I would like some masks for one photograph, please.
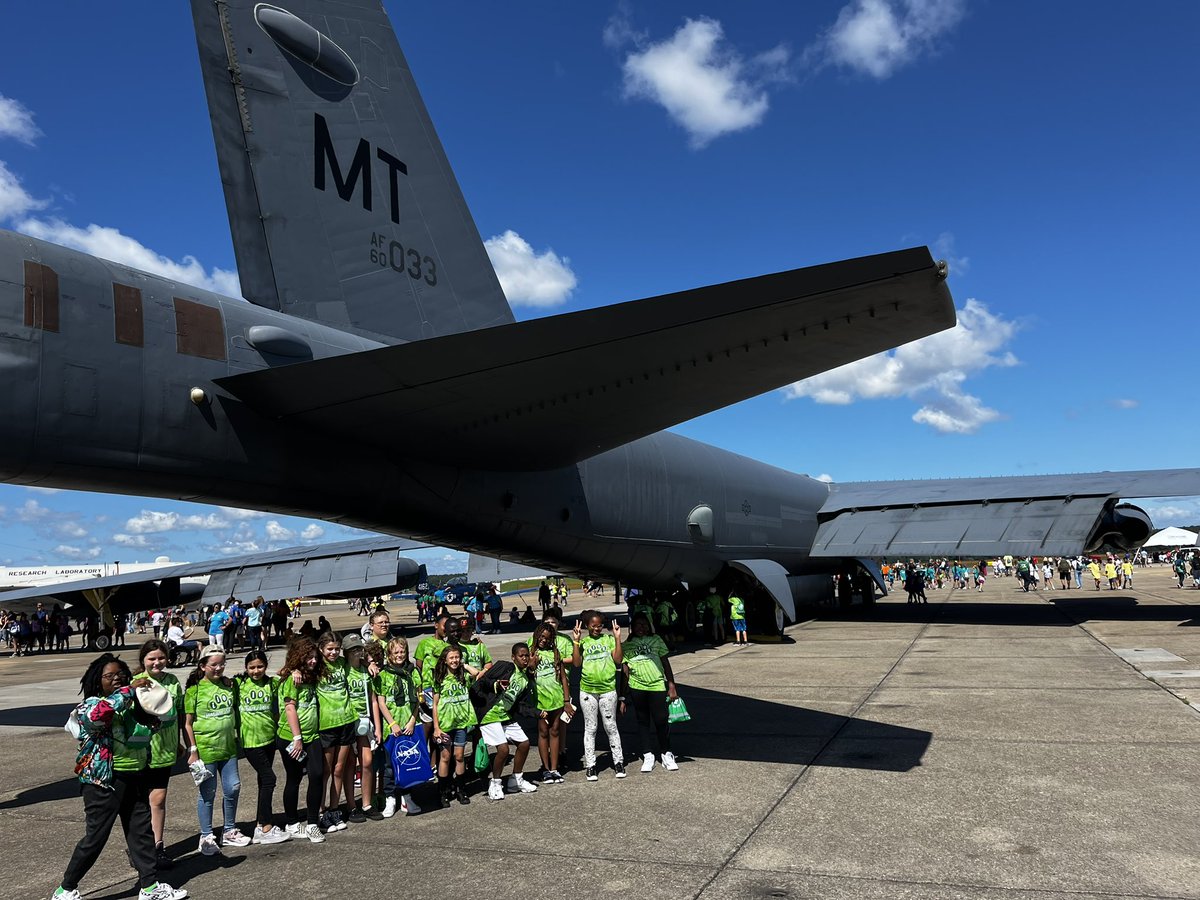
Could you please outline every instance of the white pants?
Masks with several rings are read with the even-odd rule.
[[[223,647],[223,639],[224,635],[223,632],[209,634],[210,644],[219,647]]]
[[[615,690],[599,695],[581,691],[580,700],[584,715],[584,767],[591,768],[596,765],[595,748],[598,712],[602,720],[608,738],[614,766],[625,763],[620,736],[616,721],[617,695]]]

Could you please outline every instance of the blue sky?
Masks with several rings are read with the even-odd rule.
[[[923,0],[804,3],[504,4],[386,4],[470,206],[519,318],[551,314],[919,244],[950,260],[959,329],[681,425],[681,433],[788,468],[842,480],[1068,472],[1197,466],[1190,349],[1197,297],[1194,261],[1200,243],[1196,35],[1200,10],[1195,4],[1048,4]],[[72,5],[67,28],[52,8],[22,3],[5,10],[10,40],[0,65],[0,224],[195,283],[236,292],[235,267],[188,9],[175,4]],[[0,562],[190,559],[352,535],[338,526],[161,501],[0,486]],[[1191,499],[1147,502],[1159,525],[1200,523],[1200,506]],[[430,567],[458,568],[459,556],[431,550]]]

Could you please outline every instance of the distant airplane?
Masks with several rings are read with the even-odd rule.
[[[1151,532],[1148,516],[1119,498],[1200,494],[1200,470],[827,485],[660,429],[955,325],[946,269],[924,246],[516,323],[379,0],[297,0],[275,5],[247,0],[192,0],[192,11],[243,293],[248,304],[16,234],[0,231],[0,479],[20,484],[149,495],[314,517],[553,570],[653,589],[733,587],[766,600],[753,614],[782,623],[795,615],[795,604],[827,593],[830,573],[865,568],[879,580],[873,557],[1074,553],[1104,545],[1134,548]]]

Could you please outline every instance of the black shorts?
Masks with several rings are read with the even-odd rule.
[[[345,746],[353,746],[356,742],[356,723],[352,722],[344,725],[329,729],[320,731],[320,741],[323,749]]]
[[[168,786],[172,768],[171,766],[164,766],[155,768],[146,768],[145,775],[146,784],[149,790],[166,789]]]

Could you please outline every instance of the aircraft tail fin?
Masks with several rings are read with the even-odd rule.
[[[250,0],[191,0],[199,52],[244,297],[257,304],[396,344],[513,322],[513,316],[380,0],[284,0],[289,8]]]

